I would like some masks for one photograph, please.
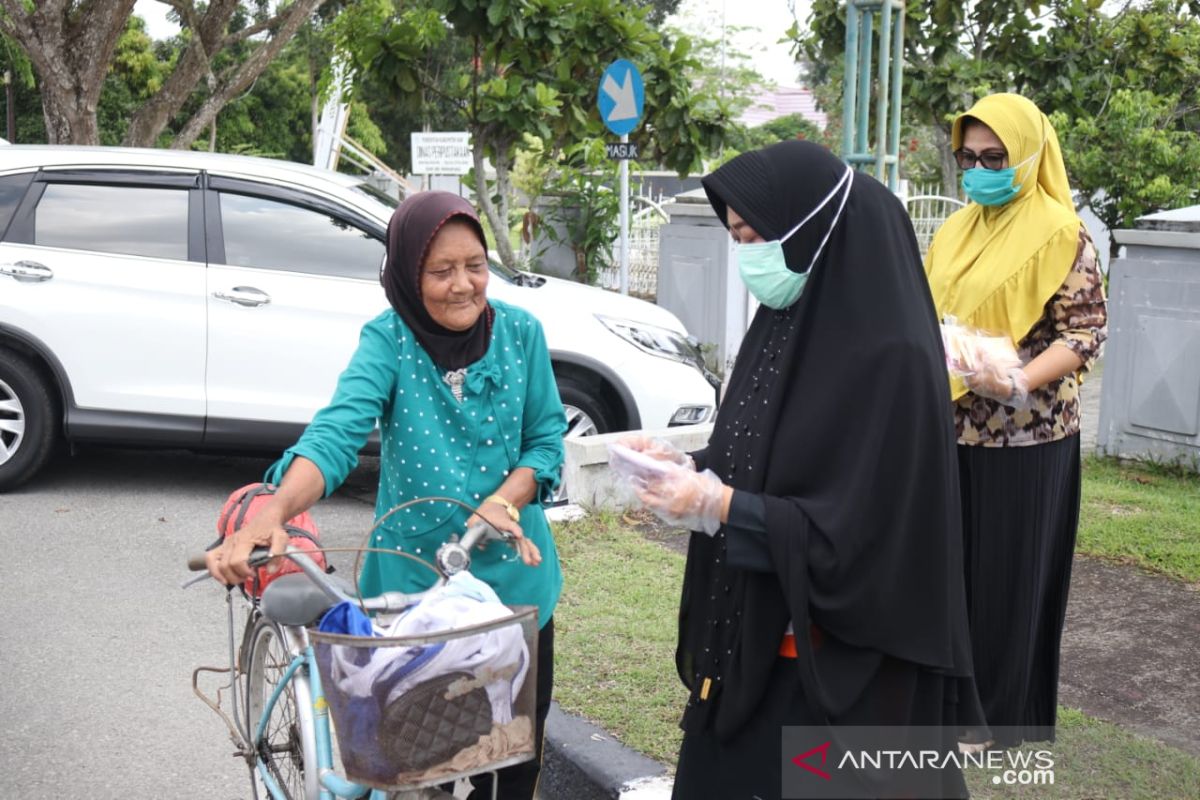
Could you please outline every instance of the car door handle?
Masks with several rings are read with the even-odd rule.
[[[270,303],[271,299],[269,295],[253,287],[237,286],[227,292],[219,291],[213,292],[214,298],[244,306],[254,307]]]
[[[53,278],[53,272],[43,264],[31,261],[22,260],[12,263],[0,264],[0,274],[7,275],[21,282],[41,282]]]

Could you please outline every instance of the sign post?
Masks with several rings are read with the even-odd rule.
[[[636,128],[643,114],[644,102],[644,85],[640,73],[632,63],[624,59],[618,59],[606,68],[601,79],[598,95],[598,104],[602,120],[608,129],[621,137],[619,145],[605,145],[609,158],[620,158],[619,175],[619,214],[620,244],[619,267],[621,294],[628,294],[629,272],[629,212],[628,159],[637,157],[637,146],[629,143],[628,134]]]

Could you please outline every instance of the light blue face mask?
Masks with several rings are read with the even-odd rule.
[[[965,170],[962,176],[962,187],[969,199],[983,206],[999,206],[1010,202],[1020,191],[1023,184],[1015,182],[1017,170],[1035,159],[1040,152],[1041,148],[1016,166],[997,170],[993,170],[978,166]]]
[[[848,198],[853,181],[853,169],[849,168],[833,189],[804,219],[778,240],[740,244],[735,247],[735,255],[741,277],[751,294],[762,304],[776,310],[789,307],[799,299],[805,286],[809,272],[817,260],[839,220]],[[788,268],[782,245],[797,232],[836,196],[844,184],[845,189],[836,215],[807,268],[800,273]]]

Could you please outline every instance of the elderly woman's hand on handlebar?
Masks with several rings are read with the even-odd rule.
[[[288,544],[288,535],[282,525],[266,513],[260,513],[232,535],[225,538],[221,545],[206,553],[206,566],[212,577],[228,585],[237,585],[254,574],[254,568],[248,564],[249,555],[256,546],[269,547],[272,556],[278,556],[284,553]],[[273,560],[268,567],[269,572],[278,569],[279,561]]]
[[[494,528],[510,536],[512,544],[515,548],[526,566],[538,566],[541,562],[540,550],[533,542],[524,536],[522,528],[518,522],[510,518],[507,510],[511,505],[507,506],[488,498],[467,521],[467,528],[481,521],[488,523]]]

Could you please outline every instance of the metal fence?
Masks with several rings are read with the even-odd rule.
[[[665,198],[660,194],[656,198],[644,193],[632,196],[629,238],[629,294],[653,301],[657,295],[657,283],[659,244],[659,228],[670,219],[662,207]],[[596,278],[596,285],[606,289],[620,291],[619,255],[615,251],[611,266],[600,269]],[[614,242],[614,250],[620,245]]]
[[[660,226],[669,221],[669,215],[661,208],[666,198],[661,195],[653,197],[643,193],[632,197],[629,246],[630,250],[629,294],[653,301],[657,295]],[[938,194],[938,186],[913,186],[904,201],[916,234],[923,257],[926,253],[934,235],[948,216],[965,204],[959,199]],[[613,253],[612,266],[600,269],[594,282],[599,287],[616,291],[620,291],[620,275],[617,254]]]
[[[939,194],[940,188],[935,185],[925,186],[915,185],[910,188],[910,194],[904,200],[920,247],[922,258],[926,254],[934,235],[948,216],[966,204],[961,200]]]

